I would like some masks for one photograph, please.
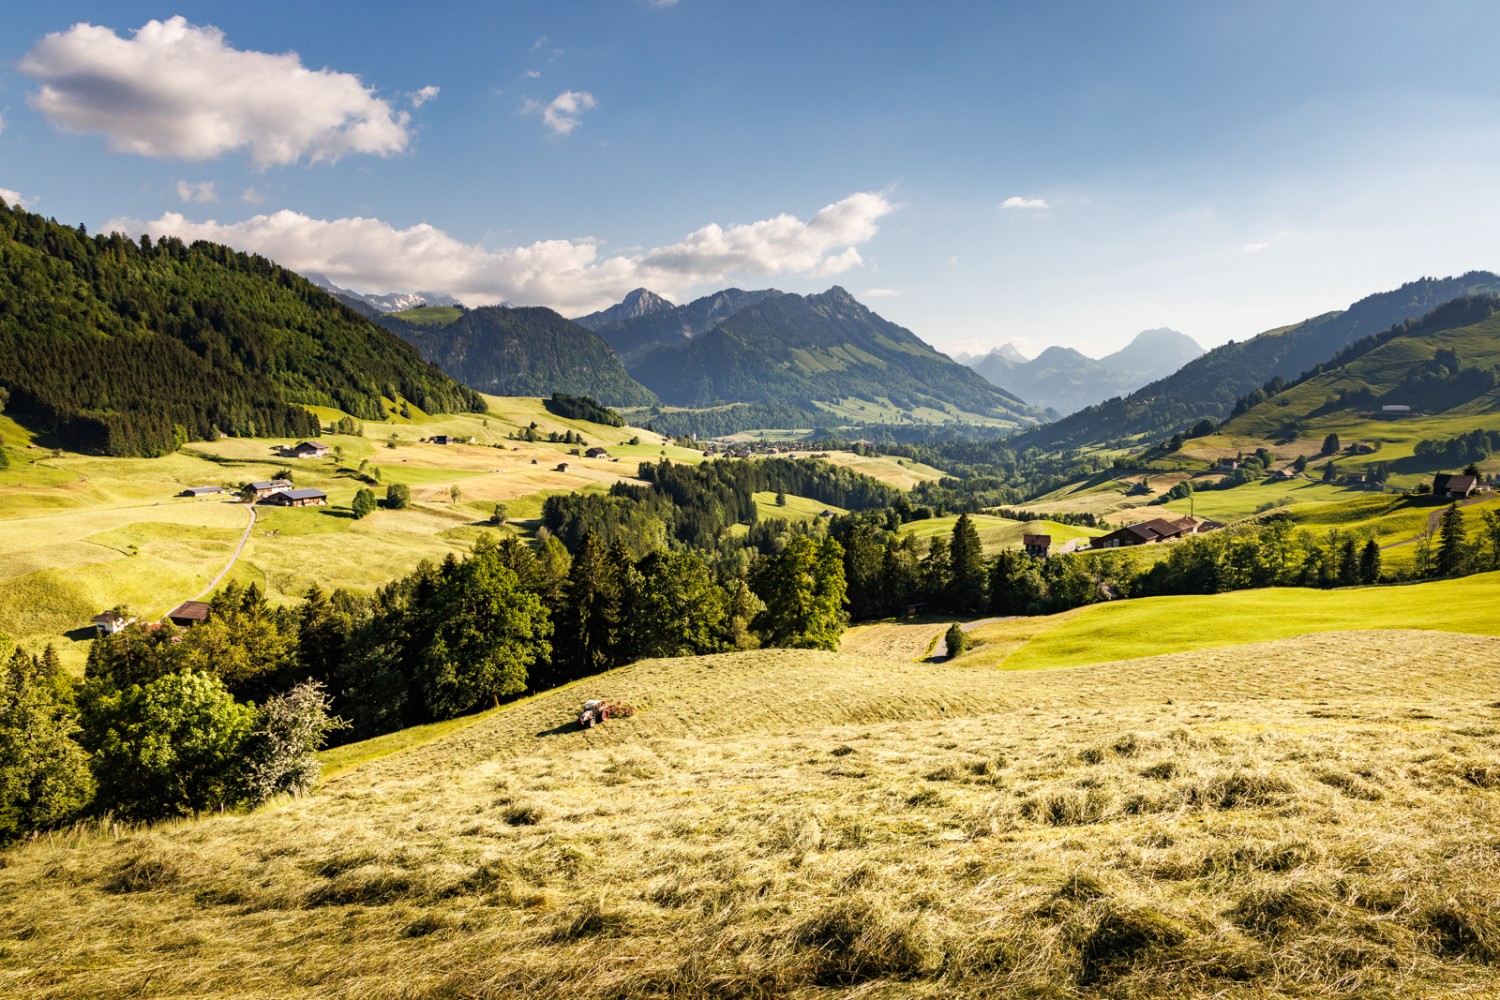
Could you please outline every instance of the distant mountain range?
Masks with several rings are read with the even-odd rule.
[[[1017,443],[1045,448],[1068,448],[1096,444],[1125,444],[1162,438],[1190,427],[1204,418],[1219,420],[1229,415],[1237,400],[1277,378],[1291,380],[1325,362],[1360,339],[1424,315],[1455,299],[1500,293],[1500,277],[1482,270],[1444,279],[1425,278],[1361,299],[1348,307],[1214,348],[1167,376],[1145,386],[1125,397],[1107,400],[1020,435]]]
[[[1042,413],[938,352],[911,332],[873,313],[842,288],[835,287],[820,295],[803,296],[772,290],[746,291],[730,288],[677,307],[640,289],[615,308],[580,318],[614,346],[632,375],[668,404],[690,408],[746,403],[800,408],[815,425],[833,419],[818,403],[870,412],[930,410],[960,418],[966,415],[1017,426],[1039,421]]]
[[[555,392],[589,396],[607,406],[645,406],[657,403],[657,397],[628,374],[613,350],[600,336],[544,307],[487,307],[471,310],[454,307],[426,307],[378,316],[376,321],[416,347],[423,357],[457,380],[473,388],[496,395],[549,395]]]
[[[1204,353],[1202,348],[1190,337],[1173,330],[1162,328],[1140,332],[1125,348],[1096,361],[1071,348],[1052,346],[1028,362],[1010,343],[981,356],[971,356],[966,363],[992,383],[1037,406],[1046,407],[1065,415],[1114,396],[1122,395],[1173,372]]]
[[[381,314],[396,312],[427,306],[460,306],[460,302],[451,296],[442,293],[424,292],[389,293],[382,295],[360,293],[337,286],[325,276],[317,273],[303,275],[309,281],[328,292],[337,299],[367,318],[372,318]]]

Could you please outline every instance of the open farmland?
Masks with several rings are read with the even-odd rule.
[[[242,814],[140,829],[101,827],[43,839],[9,853],[0,872],[0,992],[20,996],[502,997],[949,996],[1478,996],[1494,991],[1500,861],[1491,843],[1500,815],[1497,638],[1437,632],[1325,633],[1085,667],[1016,672],[798,651],[774,651],[640,663],[399,744],[341,750],[343,769],[311,796]],[[583,696],[630,700],[639,714],[585,734],[568,723]]]
[[[498,502],[506,504],[512,531],[531,531],[547,495],[606,490],[621,479],[633,481],[640,461],[702,462],[703,454],[638,428],[617,428],[557,417],[534,398],[487,397],[488,413],[402,417],[362,425],[362,434],[324,434],[341,457],[318,460],[283,459],[276,450],[286,439],[227,438],[190,444],[165,458],[107,458],[37,447],[32,434],[0,416],[0,437],[10,448],[12,466],[0,471],[0,648],[17,641],[33,649],[54,643],[69,668],[80,669],[92,632],[88,621],[98,612],[121,604],[150,621],[196,595],[226,566],[248,523],[248,511],[230,498],[179,498],[184,487],[270,480],[283,468],[291,468],[296,486],[322,489],[330,497],[327,507],[257,509],[258,519],[227,580],[256,584],[278,602],[300,596],[312,585],[369,590],[409,571],[421,560],[468,552]],[[358,521],[349,510],[355,491],[368,485],[381,497],[394,482],[410,486],[414,503],[406,510],[379,510]],[[930,476],[891,459],[870,459],[847,453],[828,453],[827,458],[899,484]],[[515,439],[529,429],[542,436],[572,432],[610,452],[597,460],[568,454],[580,445]],[[797,516],[813,516],[828,506],[793,497]],[[425,440],[442,433],[474,443],[438,445]],[[320,420],[333,422],[343,414],[319,409]]]
[[[1076,540],[1092,538],[1105,533],[1103,530],[1064,524],[1048,520],[1020,521],[989,514],[973,514],[970,518],[978,532],[986,556],[991,556],[1003,549],[1021,549],[1024,534],[1047,534],[1052,536],[1054,548]],[[912,521],[901,526],[901,533],[925,540],[935,537],[951,538],[954,526],[959,518],[955,515]]]

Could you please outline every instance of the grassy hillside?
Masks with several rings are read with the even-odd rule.
[[[817,997],[1476,996],[1494,991],[1500,934],[1493,903],[1500,891],[1494,673],[1471,668],[1500,654],[1496,638],[1392,631],[1324,635],[1091,667],[1013,673],[789,651],[643,663],[491,713],[456,732],[348,767],[311,796],[257,811],[141,830],[104,826],[14,849],[0,868],[0,992],[40,998],[211,995],[375,997]],[[627,699],[639,714],[585,734],[568,724],[584,696]]]
[[[1091,538],[1106,533],[1102,530],[1064,524],[1049,520],[1019,521],[992,515],[976,514],[969,516],[977,530],[986,555],[990,556],[1002,549],[1021,549],[1024,534],[1049,534],[1055,547],[1077,539]],[[909,522],[901,526],[901,534],[915,536],[922,539],[936,537],[951,539],[953,528],[959,518],[955,515]]]
[[[974,653],[975,661],[1013,669],[1068,666],[1191,650],[1203,650],[1339,630],[1375,629],[1426,629],[1500,636],[1500,617],[1493,612],[1500,603],[1500,573],[1488,573],[1451,581],[1327,591],[1275,588],[1217,595],[1162,597],[1099,604],[1043,619],[1020,619],[983,626],[973,636],[994,646]]]
[[[1475,272],[1447,279],[1424,278],[1391,291],[1369,296],[1341,311],[1332,312],[1214,348],[1168,377],[1150,384],[1125,397],[1104,402],[1027,433],[1024,442],[1046,448],[1077,448],[1093,444],[1153,441],[1188,428],[1202,418],[1221,419],[1230,414],[1236,400],[1278,377],[1289,381],[1329,360],[1333,355],[1362,338],[1423,315],[1457,298],[1500,292],[1500,277],[1486,272]]]

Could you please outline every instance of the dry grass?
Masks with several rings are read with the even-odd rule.
[[[1500,638],[1387,631],[1310,637],[1089,667],[1008,673],[784,650],[639,664],[496,712],[458,731],[345,770],[306,800],[281,802],[250,815],[47,838],[0,858],[0,993],[17,996],[666,997],[1490,996],[1500,984],[1493,964],[1500,956],[1500,679],[1492,669]],[[642,711],[586,733],[567,724],[583,696],[626,698]]]

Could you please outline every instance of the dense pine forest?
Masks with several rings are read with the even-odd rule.
[[[401,399],[430,412],[482,411],[482,398],[421,360],[415,349],[348,309],[299,276],[260,257],[211,243],[89,234],[0,202],[0,383],[10,391],[9,411],[75,449],[114,455],[152,456],[168,453],[186,441],[235,436],[311,436],[318,428],[306,405],[334,406],[362,419],[380,419]]]

